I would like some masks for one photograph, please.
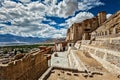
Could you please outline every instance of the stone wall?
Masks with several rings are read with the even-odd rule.
[[[106,43],[103,47],[103,43],[101,47],[100,44],[98,47],[98,44],[94,45],[95,46],[88,44],[90,45],[86,44],[83,45],[83,43],[80,48],[80,50],[90,53],[90,55],[103,65],[103,67],[104,67],[109,71],[114,74],[120,74],[120,52],[116,50],[115,50],[108,45],[110,44],[108,44],[106,49],[105,45],[106,47]],[[115,46],[119,48],[120,46]]]
[[[111,37],[120,36],[120,35],[116,35],[116,34],[120,34],[120,11],[117,12],[117,13],[113,15],[101,25],[98,29],[93,32],[92,31],[92,36],[93,36],[99,39],[100,38],[107,37]]]
[[[89,40],[90,38],[90,33],[98,28],[100,24],[101,26],[102,22],[103,24],[106,19],[106,13],[105,12],[101,12],[97,14],[99,15],[93,18],[84,20],[83,22],[75,23],[68,29],[67,34],[66,41],[70,42],[73,41],[71,42],[76,42],[78,40],[82,40],[84,37],[85,40]]]
[[[48,49],[40,51],[25,55],[22,59],[19,59],[11,62],[5,65],[0,66],[0,80],[36,80],[47,70],[48,66],[48,62],[46,56],[43,54],[47,54],[50,50],[50,48],[48,48]]]
[[[83,23],[75,23],[68,29],[67,34],[66,41],[75,41],[83,39],[82,38],[83,31],[82,24]]]
[[[99,12],[98,14],[98,18],[99,26],[101,26],[106,20],[106,12],[102,11],[104,12]]]
[[[56,42],[55,45],[55,51],[57,52],[62,51],[66,51],[67,49],[67,42]]]

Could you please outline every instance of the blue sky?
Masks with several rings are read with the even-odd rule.
[[[119,10],[120,10],[120,0],[0,0],[0,34],[10,34],[14,35],[27,37],[29,36],[33,37],[37,37],[48,38],[48,37],[52,38],[56,38],[65,37],[66,35],[67,30],[70,26],[72,24],[76,22],[80,22],[86,19],[92,18],[92,17],[96,16],[98,12],[102,11],[106,11],[107,13],[107,17],[108,17],[112,14],[113,14]]]

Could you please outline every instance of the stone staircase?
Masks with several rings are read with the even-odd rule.
[[[86,52],[90,53],[90,55],[100,63],[102,64],[104,68],[105,68],[110,72],[114,74],[120,74],[120,38],[119,36],[117,37],[112,37],[100,38],[91,42],[89,39],[89,41],[87,40],[82,40],[80,45],[81,45],[79,49],[80,50],[84,51],[82,52]]]

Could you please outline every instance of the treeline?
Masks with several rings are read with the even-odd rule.
[[[38,48],[40,46],[54,46],[54,44],[33,44],[31,45],[22,45],[10,46],[1,46],[0,48]]]
[[[35,49],[35,50],[40,48],[38,47],[41,46],[54,46],[54,44],[34,44],[30,45],[22,45],[10,46],[6,46],[2,47],[4,46],[0,47],[0,54],[15,54],[16,55],[18,53],[27,53],[32,50]]]

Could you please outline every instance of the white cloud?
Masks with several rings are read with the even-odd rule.
[[[46,13],[47,7],[47,6],[41,3],[37,2],[33,2],[29,4],[27,4],[27,6],[30,10],[31,11],[40,11],[44,13],[45,11]]]
[[[21,1],[23,3],[28,3],[32,1],[30,0],[18,0]]]
[[[77,0],[64,0],[62,1],[57,5],[53,4],[51,4],[53,5],[49,7],[49,15],[57,15],[55,16],[66,18],[70,16],[74,16],[74,13],[77,11],[82,10],[80,11],[85,11],[97,6],[104,5],[104,3],[103,3],[98,0],[79,0],[81,1]]]
[[[88,12],[81,12],[76,15],[76,16],[71,18],[65,21],[67,22],[69,26],[73,24],[74,23],[82,22],[83,20],[88,19],[94,17],[94,15],[92,13]]]
[[[105,4],[99,1],[101,0],[81,0],[83,1],[79,1],[78,4],[78,9],[81,10],[85,10],[85,11],[97,6],[103,5]]]
[[[9,1],[4,1],[3,5],[4,5],[5,8],[13,8],[17,6],[18,4],[15,3],[17,2]]]
[[[61,1],[58,5],[54,4],[48,8],[51,8],[49,9],[49,13],[47,14],[51,15],[55,15],[59,17],[67,18],[68,16],[72,16],[78,8],[78,4],[76,0],[65,0]]]
[[[76,0],[75,1],[71,0],[64,0],[64,1],[59,3],[57,12],[58,16],[66,18],[69,16],[74,15],[75,11],[78,9],[78,5]]]
[[[38,2],[40,1],[40,0],[33,2],[29,2],[32,0],[19,0],[24,4],[14,2],[10,0],[0,0],[0,5],[1,3],[2,7],[0,7],[0,26],[2,26],[2,28],[0,28],[0,34],[12,34],[21,36],[25,36],[42,37],[65,37],[68,25],[69,25],[75,22],[80,22],[83,20],[93,17],[93,14],[88,12],[81,12],[74,17],[70,18],[64,23],[59,24],[57,25],[60,26],[64,26],[64,28],[57,29],[52,26],[45,24],[42,23],[42,21],[46,21],[51,22],[48,24],[55,25],[58,23],[55,22],[51,19],[45,19],[46,15],[54,17],[55,16],[59,17],[66,18],[70,16],[74,16],[76,11],[83,10],[88,10],[96,6],[103,5],[99,0],[64,0],[59,2],[61,3],[57,3],[57,0],[44,0],[43,3]],[[12,25],[6,25],[1,23],[4,22],[11,22]]]
[[[52,21],[48,24],[52,25],[56,25],[57,23],[54,21]]]
[[[11,22],[12,25],[11,26],[0,24],[0,26],[4,26],[0,29],[0,33],[4,34],[7,33],[8,33],[21,36],[32,36],[41,37],[42,35],[40,36],[39,34],[35,34],[38,32],[44,29],[46,27],[43,25],[39,23],[46,18],[44,18],[46,10],[46,6],[43,4],[38,2],[34,2],[30,3],[25,6],[20,3],[18,3],[11,1],[4,1],[4,5],[1,9],[0,7],[0,22],[7,22],[7,21]]]
[[[57,26],[62,27],[64,27],[66,30],[69,26],[68,22],[64,22],[66,23],[62,23]]]
[[[60,23],[62,24],[59,24],[59,26],[66,26],[68,24],[64,23]]]
[[[44,18],[44,21],[51,22],[53,21],[50,19]]]
[[[62,28],[62,29],[59,30],[51,26],[44,24],[39,24],[35,26],[24,27],[12,26],[6,26],[0,29],[0,33],[3,34],[9,34],[7,33],[21,36],[29,37],[27,36],[36,37],[44,37],[42,38],[49,37],[53,38],[60,37],[58,38],[63,37],[65,37],[67,29]]]
[[[113,14],[108,14],[106,15],[107,19]]]
[[[47,5],[55,5],[57,2],[57,0],[46,0],[43,2]]]

